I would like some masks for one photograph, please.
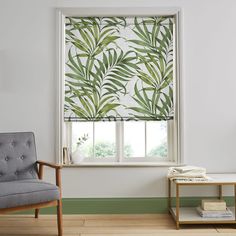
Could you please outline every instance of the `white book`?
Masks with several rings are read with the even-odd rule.
[[[206,211],[201,208],[202,207],[197,207],[196,209],[200,216],[204,218],[217,218],[232,217],[233,215],[233,214],[230,209],[226,208],[226,210],[220,211]]]

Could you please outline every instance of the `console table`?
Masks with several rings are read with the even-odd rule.
[[[216,186],[218,189],[218,198],[222,200],[222,186],[226,185],[230,185],[234,187],[234,192],[235,206],[236,206],[236,174],[207,174],[212,179],[205,181],[200,181],[202,182],[197,181],[175,180],[168,179],[168,207],[171,214],[176,223],[176,229],[179,229],[180,224],[236,224],[236,207],[231,207],[230,208],[233,213],[233,217],[217,218],[204,218],[199,215],[196,210],[196,207],[180,207],[180,187],[197,186]],[[175,185],[175,196],[176,206],[172,207],[171,201],[172,195],[171,190],[172,188],[172,184]]]

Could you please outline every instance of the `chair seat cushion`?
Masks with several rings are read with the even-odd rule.
[[[5,182],[0,182],[0,209],[7,208],[22,206],[47,202],[55,200],[59,200],[60,196],[59,190],[57,186],[37,179],[33,179],[29,180],[21,180]]]

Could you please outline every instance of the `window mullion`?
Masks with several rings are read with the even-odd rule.
[[[67,122],[66,124],[65,122],[66,128],[68,131],[67,133],[66,131],[66,140],[65,142],[67,147],[70,147],[70,150],[68,151],[72,152],[72,122]]]
[[[72,154],[72,122],[70,122],[69,125],[69,132],[70,134],[68,139],[69,141],[69,146],[71,150],[69,150]]]
[[[174,130],[174,122],[172,120],[168,120],[170,121],[167,121],[167,151],[168,149],[167,153],[167,157],[169,161],[174,161],[175,158],[174,157],[175,140],[174,135],[173,128]]]
[[[116,134],[115,132],[116,138],[116,162],[119,162],[120,156],[120,151],[119,136],[119,122],[116,122]]]
[[[95,158],[95,122],[93,122],[93,158]]]
[[[145,159],[147,156],[147,123],[145,120]]]
[[[66,132],[64,137],[65,139],[64,141],[63,139],[63,144],[65,145],[62,145],[68,147],[68,153],[70,153],[71,155],[72,151],[72,122],[66,122],[65,124],[65,128],[67,132]],[[63,162],[63,160],[60,161]]]
[[[121,151],[120,162],[123,162],[124,154],[125,156],[124,151],[124,122],[122,122],[124,121],[120,122],[120,144],[121,142],[120,149]]]
[[[123,152],[124,148],[123,147],[123,123],[121,122],[116,122],[116,156],[117,162],[122,162]]]

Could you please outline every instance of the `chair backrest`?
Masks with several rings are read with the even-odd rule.
[[[36,159],[37,159],[36,155],[36,151],[34,134],[31,132],[20,132],[16,133],[0,133],[0,182],[12,181],[26,179],[33,179],[38,178],[37,173]]]

